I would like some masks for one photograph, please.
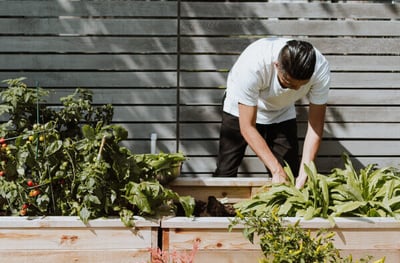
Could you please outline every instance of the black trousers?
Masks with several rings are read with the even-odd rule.
[[[223,112],[222,117],[222,122],[220,132],[220,137],[219,152],[217,162],[217,167],[213,175],[215,177],[236,177],[237,175],[238,169],[243,159],[247,147],[247,143],[240,133],[239,122],[239,118]],[[286,161],[289,165],[295,177],[297,177],[300,163],[298,154],[299,150],[297,132],[297,125],[296,118],[279,123],[262,125],[264,124],[257,124],[256,128],[267,143],[271,150],[283,167]]]

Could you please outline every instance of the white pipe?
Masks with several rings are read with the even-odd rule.
[[[151,139],[150,149],[150,153],[153,154],[157,153],[156,152],[156,145],[157,137],[157,133],[151,133],[150,139]]]

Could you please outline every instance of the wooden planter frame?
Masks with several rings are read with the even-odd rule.
[[[160,224],[159,220],[152,221],[139,217],[135,217],[135,228],[126,227],[119,218],[109,219],[100,219],[92,220],[85,224],[77,217],[10,217],[2,216],[0,219],[0,257],[3,262],[28,262],[32,263],[55,262],[59,263],[66,262],[105,262],[149,262],[150,258],[150,253],[149,248],[156,248],[158,240],[158,231]]]
[[[263,187],[268,187],[271,185],[271,181],[268,177],[238,178],[189,178],[181,177],[171,182],[168,187],[182,196],[189,195],[198,200],[206,202],[209,196],[213,196],[220,200],[230,203],[237,203],[237,202],[250,199],[257,191]]]
[[[195,263],[208,262],[229,263],[256,262],[263,256],[257,241],[252,245],[243,235],[243,225],[235,226],[231,232],[227,231],[232,218],[226,217],[198,217],[194,218],[180,217],[174,217],[161,220],[150,220],[140,217],[136,217],[136,228],[125,227],[119,218],[90,220],[86,225],[77,217],[0,217],[0,258],[5,262],[62,262],[125,262],[142,263],[150,261],[150,248],[161,246],[164,251],[186,252],[192,250],[195,241],[200,241],[200,247],[195,258]],[[386,257],[386,263],[400,263],[400,222],[392,218],[344,218],[340,217],[335,219],[336,224],[333,228],[327,219],[316,218],[311,220],[303,220],[299,218],[284,218],[286,223],[294,223],[300,220],[300,226],[315,232],[322,228],[327,228],[335,232],[335,246],[341,250],[343,255],[351,254],[356,259],[370,255],[376,259]],[[168,186],[181,195],[189,195],[206,202],[209,195],[233,203],[249,198],[261,188],[269,185],[269,181],[262,178],[235,178],[231,179],[207,178],[179,178]]]
[[[228,232],[228,227],[230,223],[230,218],[223,217],[219,218],[203,217],[193,219],[180,217],[170,218],[171,219],[162,220],[161,224],[163,237],[163,249],[171,251],[186,251],[192,248],[194,241],[200,241],[200,249],[196,256],[196,262],[213,262],[224,263],[257,262],[262,256],[261,250],[257,242],[251,244],[242,234],[243,226],[238,226],[234,228],[232,232]],[[386,263],[396,263],[400,262],[400,222],[392,218],[335,218],[336,225],[332,227],[327,219],[316,218],[311,220],[302,220],[298,218],[284,218],[285,222],[290,223],[294,223],[300,220],[300,226],[315,232],[322,228],[328,228],[336,233],[334,242],[335,246],[341,250],[343,256],[350,254],[356,259],[369,255],[377,259],[386,257]]]

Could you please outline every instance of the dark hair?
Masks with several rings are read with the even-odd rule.
[[[291,77],[298,80],[305,80],[310,79],[313,74],[315,68],[316,58],[315,51],[313,47],[310,43],[304,41],[294,40],[289,40],[286,44],[282,49],[279,54],[278,60],[280,68]]]

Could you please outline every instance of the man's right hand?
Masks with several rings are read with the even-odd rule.
[[[282,169],[282,172],[273,174],[272,179],[272,184],[279,184],[286,183],[288,182],[288,178],[285,172]]]

